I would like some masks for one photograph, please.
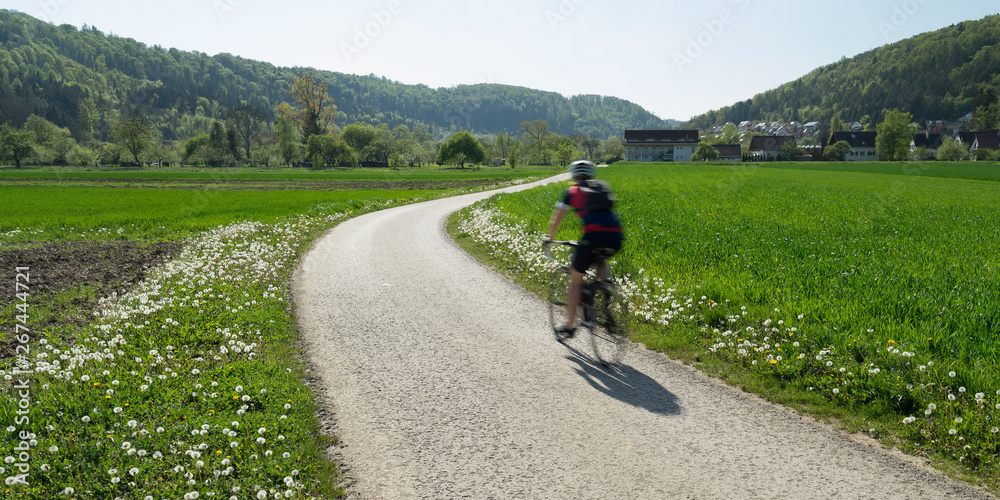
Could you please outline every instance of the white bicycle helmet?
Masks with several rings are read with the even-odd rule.
[[[589,178],[594,178],[596,175],[596,167],[594,163],[585,160],[582,160],[571,163],[568,169],[572,177],[585,176]]]

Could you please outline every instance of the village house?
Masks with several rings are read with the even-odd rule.
[[[700,141],[698,130],[625,130],[622,143],[624,147],[624,160],[638,162],[682,162],[691,161],[691,157],[696,150]]]
[[[752,137],[749,147],[750,154],[763,161],[773,161],[781,159],[786,154],[781,151],[781,147],[788,141],[794,141],[795,137],[784,135],[777,135],[775,136],[756,136]]]
[[[716,145],[712,146],[719,152],[719,161],[730,162],[742,162],[743,158],[741,144],[733,144],[731,145]]]
[[[971,140],[970,153],[982,149],[995,151],[1000,149],[1000,131],[993,130],[982,133],[975,134],[974,139]]]
[[[850,149],[845,158],[846,161],[879,161],[880,157],[876,147],[876,140],[877,132],[870,131],[868,132],[834,132],[831,137],[830,144],[834,144],[841,141],[845,141],[850,145]]]
[[[927,150],[930,157],[937,157],[937,152],[941,145],[943,139],[940,133],[932,133],[928,131],[914,135],[910,145],[910,150],[914,151],[918,148],[923,148]]]

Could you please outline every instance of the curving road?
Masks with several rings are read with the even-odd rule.
[[[654,353],[634,347],[626,355],[621,373],[608,373],[593,362],[583,338],[564,346],[552,340],[545,303],[483,267],[459,249],[443,231],[448,214],[490,194],[485,193],[439,200],[372,213],[342,223],[316,242],[296,274],[294,296],[306,353],[340,443],[336,451],[353,498],[371,499],[432,498],[564,498],[685,499],[804,498],[889,499],[994,498],[974,488],[954,482],[902,455],[883,451],[868,441],[843,434],[727,386]]]

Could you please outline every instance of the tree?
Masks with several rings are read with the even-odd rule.
[[[103,165],[111,165],[118,166],[121,164],[122,156],[128,152],[120,145],[115,143],[108,143],[102,147],[98,152],[98,160]]]
[[[568,142],[561,142],[557,147],[556,153],[560,167],[568,165],[576,153],[576,149],[573,143],[570,141]]]
[[[519,143],[514,145],[508,150],[507,161],[508,165],[513,169],[522,164],[521,160],[522,154],[521,150],[521,146]]]
[[[32,143],[32,135],[30,131],[15,128],[4,122],[0,127],[0,159],[7,161],[13,162],[16,168],[21,168],[22,161],[32,155],[34,151]]]
[[[592,160],[596,160],[598,150],[599,150],[601,142],[598,138],[587,138],[580,141],[580,146],[585,152],[586,150],[587,159]]]
[[[281,103],[277,108],[275,129],[274,133],[278,142],[278,149],[283,162],[287,165],[293,164],[299,153],[299,138],[294,121],[293,112],[290,105],[286,103]]]
[[[460,131],[456,133],[443,144],[438,154],[438,162],[442,164],[447,164],[453,161],[459,163],[462,169],[466,160],[475,164],[483,163],[486,156],[485,151],[480,142],[473,137],[469,132],[464,131]]]
[[[602,142],[601,147],[603,152],[604,162],[611,163],[623,159],[624,153],[624,147],[622,143],[622,138],[612,135]]]
[[[827,147],[825,153],[828,159],[832,161],[844,161],[851,148],[850,144],[846,141],[839,141]]]
[[[308,143],[308,139],[314,134],[324,134],[332,131],[330,127],[336,115],[336,107],[333,99],[327,95],[327,85],[325,81],[318,81],[308,74],[302,74],[292,83],[291,95],[299,108],[293,116],[301,131],[303,143]]]
[[[403,164],[413,165],[415,157],[414,150],[416,145],[409,127],[405,125],[397,125],[392,131],[394,146],[394,151],[391,157],[391,164],[395,169]]]
[[[493,143],[496,148],[497,152],[501,159],[506,160],[508,155],[510,154],[510,149],[514,142],[514,138],[502,132],[497,132],[497,138]]]
[[[724,125],[720,137],[720,144],[724,144],[731,145],[740,143],[740,130],[736,125],[730,122]]]
[[[973,118],[969,122],[969,129],[976,132],[990,130],[997,128],[1000,124],[1000,103],[995,102],[990,104],[976,108]]]
[[[356,153],[345,141],[335,138],[329,135],[313,135],[310,139],[307,145],[307,153],[314,166],[337,167],[345,163],[353,166],[357,166],[358,160]]]
[[[551,133],[548,122],[544,120],[535,120],[533,121],[526,121],[521,123],[521,128],[525,142],[528,144],[528,149],[534,149],[541,163],[547,163],[548,158],[546,152],[548,145],[547,143]]]
[[[840,111],[833,115],[830,128],[830,132],[827,138],[828,143],[832,138],[833,133],[837,132],[846,131],[847,127],[842,120]]]
[[[972,159],[976,161],[986,161],[994,159],[997,151],[981,148],[973,151],[971,154]]]
[[[895,109],[886,114],[885,120],[877,126],[876,149],[881,157],[890,160],[904,160],[908,158],[910,152],[909,148],[917,129],[912,123],[912,115]]]
[[[719,152],[715,147],[705,142],[701,142],[696,151],[692,154],[691,159],[693,161],[702,161],[717,160],[719,157]]]
[[[184,143],[184,150],[182,158],[182,162],[185,164],[191,164],[192,161],[204,161],[205,151],[211,140],[210,134],[203,134],[198,136],[190,138]]]
[[[791,161],[796,157],[804,154],[804,149],[798,145],[794,139],[792,139],[787,141],[783,144],[780,149],[783,154],[787,160]]]
[[[356,152],[361,153],[367,148],[375,141],[377,134],[375,129],[372,125],[363,123],[354,123],[343,128],[339,137],[353,148]]]
[[[263,118],[259,110],[243,101],[239,106],[232,109],[229,114],[229,118],[232,122],[232,129],[239,137],[242,149],[247,159],[251,159],[251,146],[254,135],[262,130],[264,123]]]
[[[968,150],[962,143],[956,142],[952,137],[946,137],[939,148],[937,158],[941,161],[960,161],[968,159]]]
[[[35,148],[35,154],[42,163],[49,163],[61,165],[65,165],[69,163],[68,157],[77,143],[72,139],[70,129],[59,126],[39,116],[32,114],[27,120],[23,128],[32,134]]]
[[[150,143],[154,136],[152,130],[147,126],[143,117],[137,114],[133,114],[118,121],[113,128],[112,137],[115,142],[127,150],[132,156],[136,165],[140,164],[140,155],[149,147]]]

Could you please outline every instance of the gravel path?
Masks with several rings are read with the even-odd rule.
[[[601,369],[590,357],[585,338],[563,345],[552,340],[545,303],[485,268],[461,251],[443,231],[448,214],[488,195],[478,194],[389,209],[346,221],[317,241],[295,276],[295,298],[306,351],[341,443],[337,450],[353,498],[371,499],[430,498],[682,498],[686,499],[801,498],[994,498],[980,491],[948,479],[901,454],[883,451],[869,440],[848,436],[720,383],[660,355],[638,348],[630,349],[618,374]]]

